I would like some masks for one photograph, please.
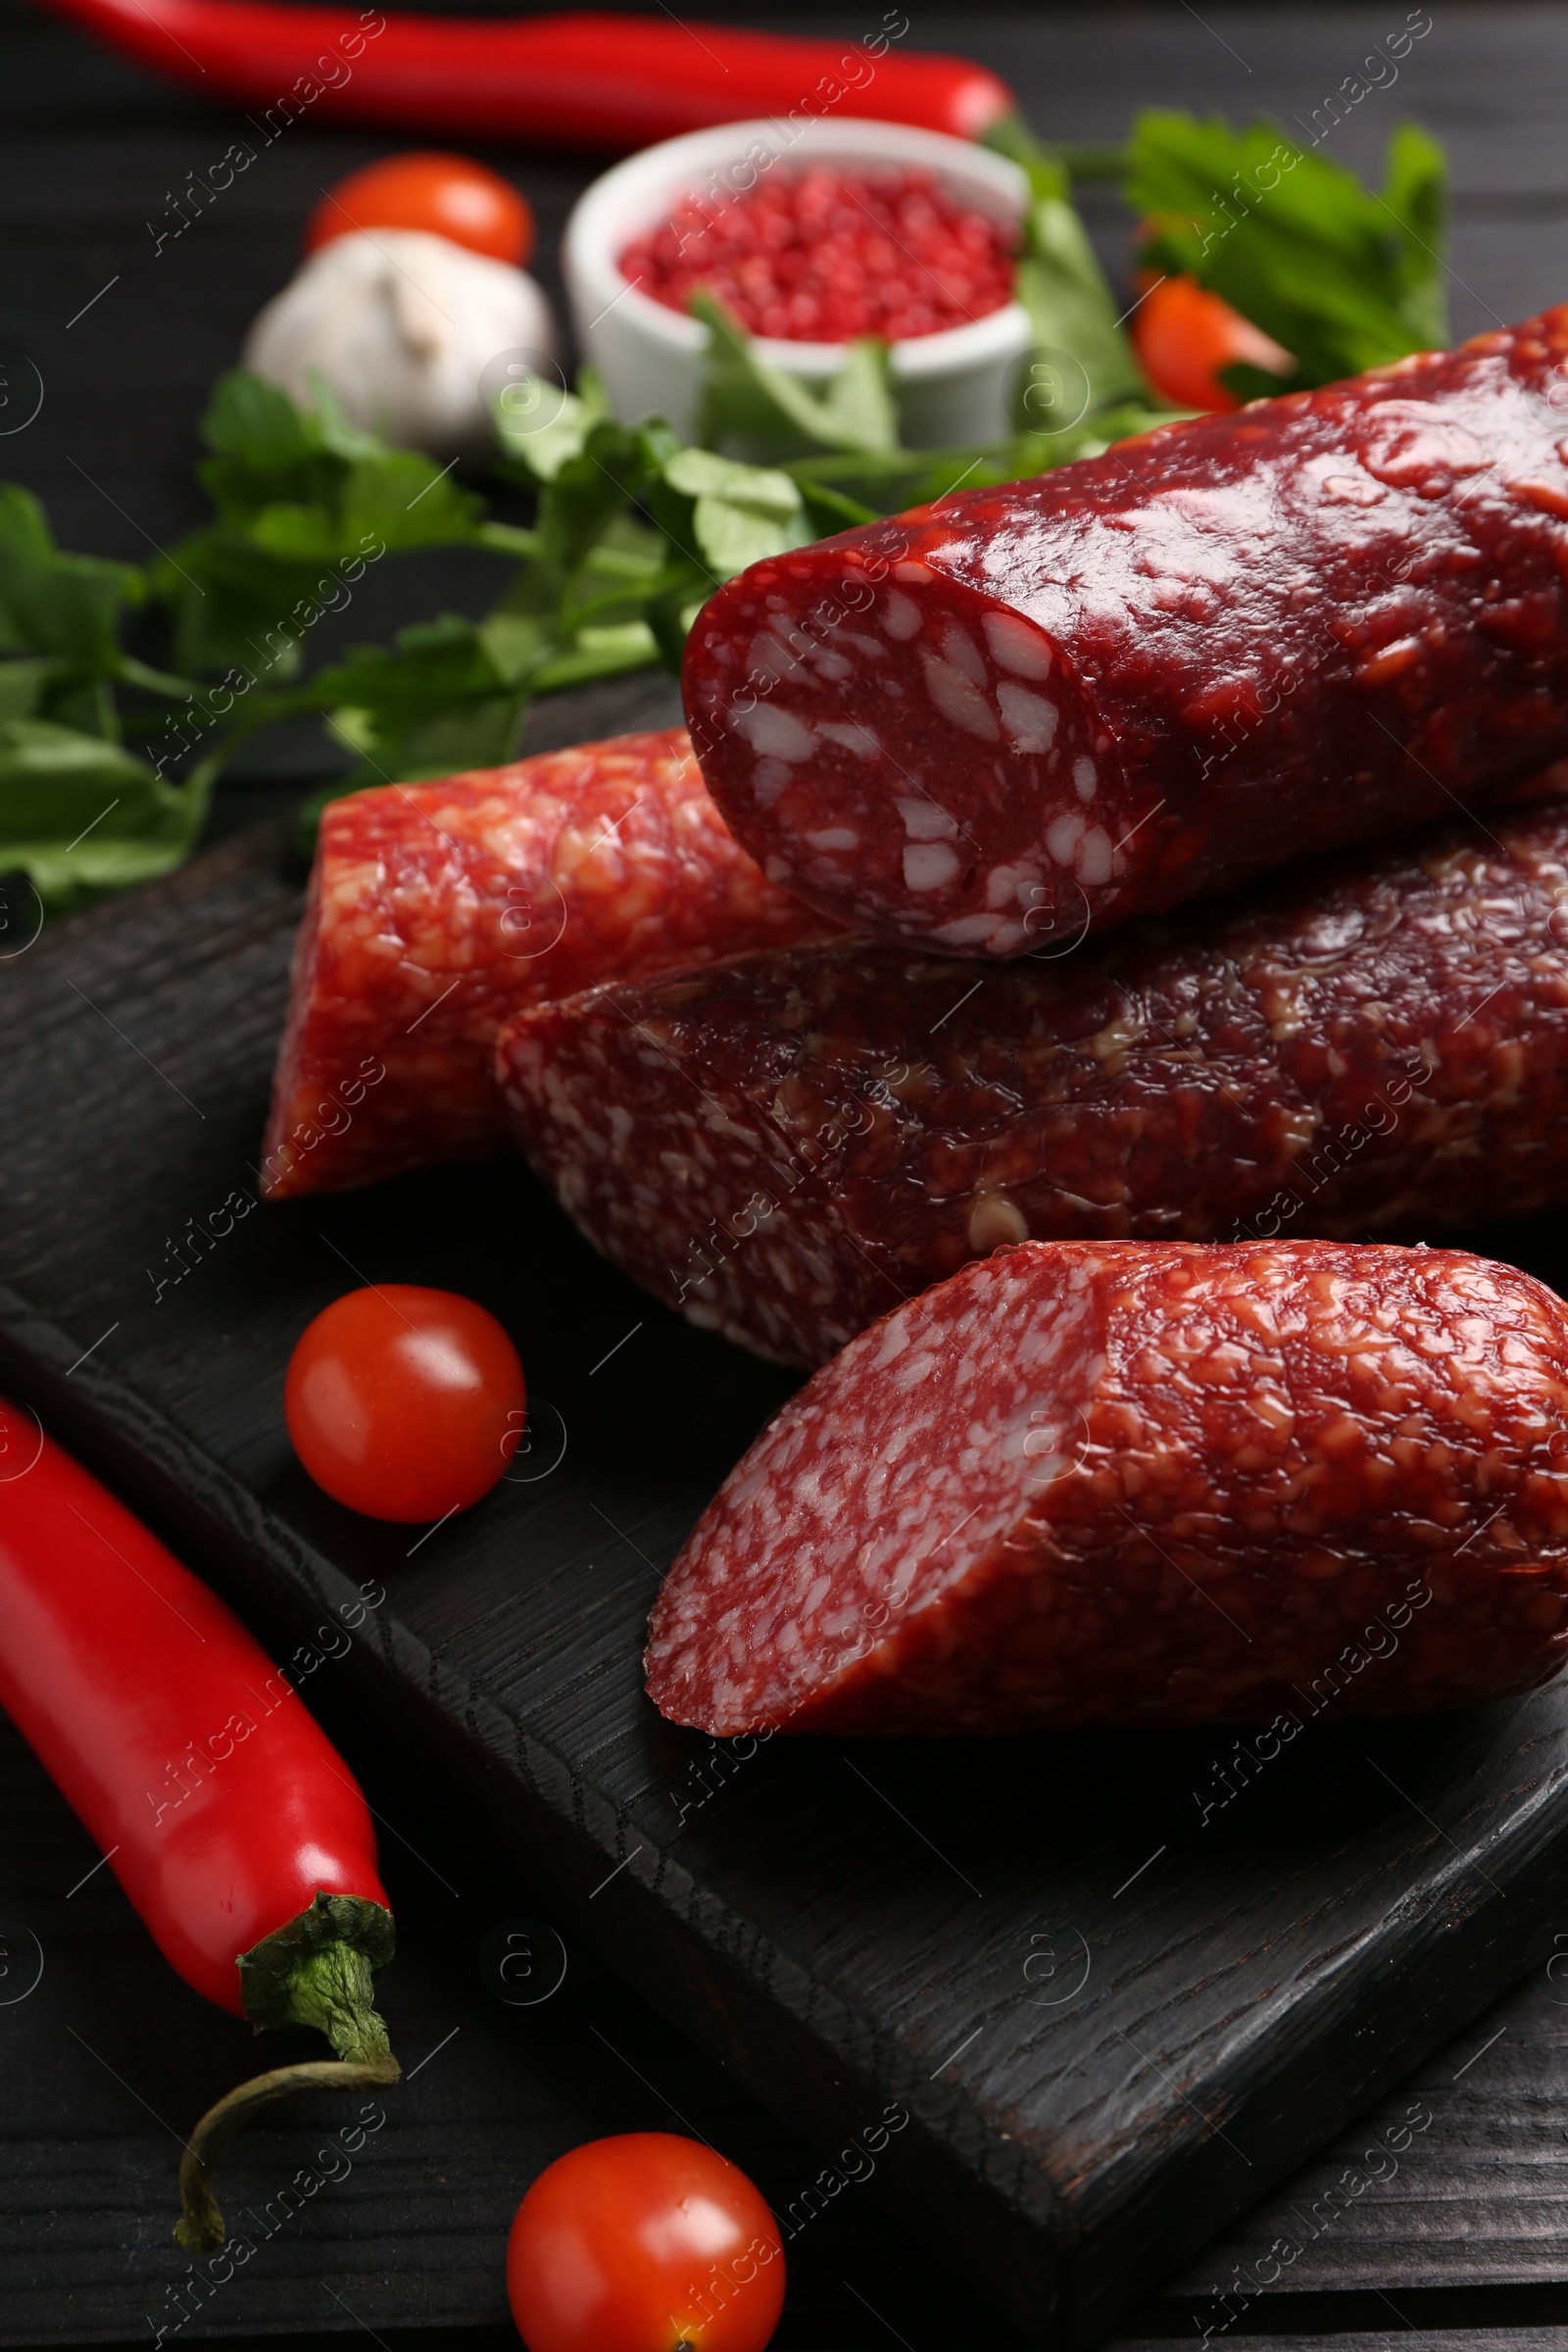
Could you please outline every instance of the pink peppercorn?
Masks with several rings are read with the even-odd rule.
[[[824,165],[798,173],[778,169],[727,202],[698,195],[688,196],[663,224],[632,241],[619,256],[622,273],[662,305],[683,312],[699,289],[720,300],[751,333],[790,340],[837,342],[867,334],[897,341],[959,326],[1000,309],[1012,297],[1014,226],[954,201],[930,172],[910,168],[845,172]]]

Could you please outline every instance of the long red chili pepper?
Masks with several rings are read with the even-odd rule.
[[[908,20],[888,10],[881,29],[863,40],[806,39],[655,17],[588,13],[481,20],[270,4],[270,0],[50,0],[48,4],[139,64],[222,99],[276,112],[283,122],[329,94],[332,117],[552,146],[622,151],[707,125],[756,117],[833,114],[894,120],[973,138],[1017,104],[1007,87],[989,72],[960,58],[897,48]]]
[[[377,1874],[373,1824],[359,1788],[290,1685],[221,1602],[28,1416],[0,1399],[0,1431],[9,1469],[33,1461],[0,1486],[0,1701],[96,1841],[163,1953],[195,1990],[258,2026],[318,2026],[338,2056],[275,2069],[226,2094],[195,2128],[180,2169],[183,2214],[174,2235],[191,2252],[222,2243],[223,2228],[209,2175],[218,2148],[258,2109],[298,2089],[388,2085],[400,2073],[372,2000],[372,1972],[392,1957],[394,1921]]]

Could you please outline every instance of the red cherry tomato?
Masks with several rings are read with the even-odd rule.
[[[310,216],[303,247],[308,255],[336,238],[362,229],[399,228],[432,232],[501,262],[525,267],[534,245],[534,220],[528,203],[511,183],[485,168],[457,155],[437,152],[414,152],[388,158],[347,175],[331,188]]]
[[[391,1283],[347,1294],[315,1317],[294,1348],[285,1379],[285,1419],[297,1454],[311,1477],[336,1500],[372,1517],[403,1522],[433,1520],[477,1501],[503,1473],[516,1447],[525,1419],[525,1384],[517,1353],[502,1325],[477,1303],[446,1291]]]
[[[785,2264],[779,2233],[765,2200],[741,2170],[700,2142],[659,2132],[605,2138],[574,2149],[547,2168],[524,2196],[512,2228],[506,2268],[512,2312],[528,2352],[667,2352],[687,2341],[707,2352],[763,2352],[777,2326],[783,2300]]]
[[[1243,362],[1286,376],[1295,365],[1290,354],[1226,302],[1186,275],[1158,281],[1144,297],[1132,317],[1132,334],[1140,364],[1152,386],[1177,407],[1228,413],[1244,404],[1219,379],[1221,369]]]

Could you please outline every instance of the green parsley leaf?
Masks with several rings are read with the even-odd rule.
[[[197,470],[220,508],[219,519],[189,535],[148,566],[152,590],[172,617],[172,659],[186,672],[237,669],[275,687],[299,676],[303,639],[325,611],[341,607],[366,564],[388,553],[478,541],[484,503],[421,453],[395,449],[348,423],[328,387],[319,382],[316,408],[300,409],[282,391],[242,369],[220,378],[201,427],[213,454]]]
[[[65,665],[55,659],[23,657],[0,662],[0,721],[41,714],[43,704],[52,686],[58,681]]]
[[[58,678],[113,674],[120,658],[118,630],[122,609],[141,600],[141,575],[134,567],[97,558],[61,553],[56,547],[43,509],[31,493],[16,484],[0,485],[0,653],[57,656],[63,660]]]
[[[349,786],[442,776],[469,766],[497,764],[513,758],[526,696],[497,662],[478,625],[449,614],[400,630],[392,647],[360,646],[318,674],[313,687],[331,710],[331,731],[362,758]]]
[[[1112,294],[1071,198],[1070,174],[1063,161],[1039,145],[1015,119],[994,126],[986,142],[1008,156],[1024,170],[1031,190],[1014,291],[1030,315],[1035,345],[1020,373],[1014,401],[1014,421],[1022,432],[1070,431],[1093,414],[1130,400],[1152,400],[1118,316],[1125,307]]]
[[[609,402],[596,371],[586,367],[579,371],[577,392],[567,391],[547,379],[532,374],[502,388],[495,404],[496,430],[505,456],[513,462],[523,484],[552,482],[566,460],[581,455],[592,429],[610,417]]]
[[[699,437],[714,449],[753,459],[796,457],[807,450],[892,450],[898,448],[898,418],[885,344],[871,337],[849,344],[845,366],[819,392],[761,359],[752,339],[722,306],[700,293],[692,298],[691,312],[709,327]]]
[[[1396,127],[1389,143],[1382,199],[1402,230],[1394,270],[1396,303],[1418,350],[1443,348],[1448,340],[1446,274],[1441,263],[1446,242],[1448,203],[1446,162],[1444,150],[1421,126],[1407,122]]]
[[[687,447],[662,420],[619,424],[590,370],[572,393],[531,377],[505,386],[498,404],[499,472],[537,501],[532,528],[502,520],[431,460],[354,427],[324,383],[307,406],[240,369],[219,380],[203,424],[213,519],[141,570],[59,552],[41,511],[24,490],[0,488],[0,864],[27,866],[52,911],[172,868],[195,843],[214,777],[241,740],[279,719],[312,710],[358,759],[352,776],[318,795],[502,762],[514,755],[531,697],[660,661],[677,670],[689,627],[720,579],[790,547],[963,490],[1038,473],[1171,419],[1150,399],[1071,195],[1071,175],[1123,164],[1158,268],[1194,270],[1295,353],[1300,382],[1315,382],[1442,339],[1446,188],[1442,152],[1414,125],[1394,133],[1382,194],[1269,130],[1158,113],[1144,116],[1125,154],[1043,147],[1016,123],[990,134],[1027,172],[1030,195],[1017,286],[1036,332],[1014,410],[1020,429],[992,447],[902,448],[888,351],[872,339],[854,344],[831,381],[811,385],[767,365],[734,320],[710,302],[693,305],[709,327],[703,447]],[[383,554],[458,544],[511,560],[513,572],[482,621],[443,615],[307,673],[310,633]],[[124,651],[120,638],[127,607],[146,601],[163,632],[162,667]],[[156,766],[121,748],[117,696],[133,698],[122,725],[161,748]],[[1277,389],[1279,379],[1232,368],[1237,390]],[[183,786],[163,780],[170,759],[200,760]]]
[[[1442,254],[1446,204],[1442,151],[1412,124],[1395,132],[1383,194],[1372,192],[1349,170],[1298,145],[1262,121],[1237,130],[1224,121],[1155,110],[1140,115],[1134,125],[1125,194],[1150,226],[1141,257],[1150,268],[1197,276],[1293,354],[1295,370],[1285,378],[1250,368],[1226,375],[1239,391],[1308,388],[1362,371],[1446,340]]]
[[[673,433],[657,421],[632,428],[605,418],[590,426],[580,454],[564,458],[541,493],[535,528],[543,566],[564,587],[617,517],[623,516],[652,481],[657,480],[662,462],[680,446]]]
[[[251,515],[273,504],[329,505],[345,471],[362,460],[378,455],[386,445],[349,424],[334,394],[322,379],[317,378],[315,405],[300,408],[281,389],[248,370],[235,368],[220,376],[199,426],[211,456],[197,466],[198,478],[223,515],[237,518]]]
[[[695,446],[678,451],[664,462],[662,477],[670,488],[692,499],[691,536],[715,578],[721,580],[765,558],[806,543],[813,536],[799,488],[787,472],[749,466]]]
[[[205,812],[206,793],[164,783],[144,760],[96,736],[34,717],[0,721],[0,869],[25,869],[50,914],[87,904],[108,892],[167,873],[188,857]]]

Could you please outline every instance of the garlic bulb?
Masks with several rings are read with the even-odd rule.
[[[496,444],[485,372],[499,360],[524,358],[533,369],[547,368],[557,348],[549,305],[536,283],[522,271],[423,231],[373,229],[337,237],[305,262],[290,284],[258,315],[245,341],[242,363],[307,406],[313,398],[311,373],[318,370],[336,392],[353,422],[393,442],[440,456],[484,455]]]

